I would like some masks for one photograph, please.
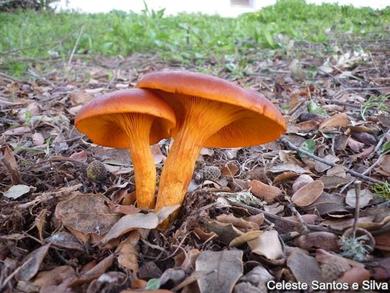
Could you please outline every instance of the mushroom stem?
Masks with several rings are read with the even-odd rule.
[[[174,137],[174,141],[170,150],[161,175],[158,196],[157,195],[156,211],[163,207],[182,203],[192,176],[196,161],[202,147],[208,138],[226,126],[240,117],[240,112],[232,107],[224,105],[222,108],[220,103],[206,100],[191,96],[183,106],[186,113],[182,116],[181,123],[178,128],[178,131]],[[180,102],[182,99],[178,99],[174,102]]]
[[[154,160],[149,143],[150,138],[149,138],[151,126],[152,126],[153,118],[147,115],[141,114],[122,114],[122,118],[120,121],[121,128],[127,135],[129,139],[129,150],[133,164],[135,180],[137,206],[141,208],[146,208],[153,209],[155,202],[156,170]]]

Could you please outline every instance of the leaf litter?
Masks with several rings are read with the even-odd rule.
[[[265,61],[255,52],[248,56],[247,72],[238,76],[225,69],[215,69],[214,74],[262,92],[281,108],[288,122],[288,131],[281,140],[262,146],[237,149],[203,149],[195,170],[191,189],[177,219],[167,231],[160,231],[157,226],[179,207],[171,207],[158,213],[138,210],[134,205],[134,171],[127,152],[96,146],[74,129],[73,120],[81,105],[98,94],[131,85],[144,73],[158,69],[179,67],[153,56],[134,55],[120,60],[116,75],[112,78],[101,63],[74,58],[69,70],[76,75],[63,74],[61,61],[53,60],[32,79],[24,81],[0,77],[0,211],[0,290],[30,292],[151,292],[224,292],[264,292],[268,280],[309,282],[315,280],[358,282],[369,279],[379,281],[388,280],[390,275],[389,234],[390,216],[388,179],[390,175],[390,154],[389,115],[388,51],[377,44],[363,41],[366,55],[353,54],[354,43],[346,42],[336,60],[324,48],[297,43],[293,58],[274,52],[274,59]],[[357,237],[367,237],[358,241],[362,246],[373,240],[365,254],[365,262],[348,258],[357,248],[342,242],[344,234],[354,228]],[[159,173],[169,150],[169,140],[164,140],[151,148]],[[93,181],[86,170],[93,161],[101,162],[106,170],[105,177]],[[375,102],[379,96],[387,107],[375,108]],[[357,190],[355,180],[362,180],[361,190]],[[185,68],[199,71],[188,63]]]

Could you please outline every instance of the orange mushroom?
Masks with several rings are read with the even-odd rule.
[[[156,206],[157,211],[163,207],[182,203],[190,181],[197,158],[202,147],[220,147],[224,148],[252,146],[272,141],[280,137],[286,131],[286,124],[281,114],[273,104],[262,95],[253,91],[246,90],[228,81],[208,75],[184,71],[161,71],[147,74],[137,82],[137,87],[150,90],[157,94],[169,104],[175,111],[177,123],[172,132],[174,141],[162,172]]]
[[[127,89],[106,94],[95,99],[83,106],[75,119],[75,124],[78,129],[85,134],[95,143],[104,146],[129,149],[134,167],[136,190],[136,195],[137,205],[142,208],[153,208],[155,203],[156,170],[151,150],[149,145],[156,143],[163,138],[169,137],[170,130],[174,127],[176,122],[173,110],[160,98],[154,94],[148,91],[140,89]]]

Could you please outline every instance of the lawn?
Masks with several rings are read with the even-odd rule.
[[[91,14],[39,12],[0,13],[0,45],[1,67],[17,75],[23,73],[27,65],[20,58],[40,58],[57,57],[67,60],[72,53],[80,55],[126,56],[136,53],[156,53],[166,60],[172,60],[185,64],[203,64],[211,59],[226,63],[230,60],[245,62],[245,54],[266,48],[284,50],[290,46],[292,41],[325,44],[342,34],[343,41],[358,36],[367,36],[371,38],[388,38],[390,21],[390,8],[383,10],[375,10],[367,8],[358,9],[351,6],[341,6],[326,4],[320,6],[307,4],[301,0],[284,0],[255,13],[249,13],[236,18],[225,18],[214,16],[183,14],[176,16],[165,16],[163,11],[151,11],[146,7],[142,14],[138,14],[116,11],[106,14]]]

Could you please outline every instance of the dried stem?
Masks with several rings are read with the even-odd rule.
[[[320,162],[332,167],[335,167],[336,165],[335,163],[324,160],[324,159],[314,155],[307,151],[303,149],[296,146],[288,140],[286,138],[282,138],[281,141],[286,144],[289,148],[300,152],[313,159]],[[346,172],[365,181],[376,183],[384,184],[385,183],[381,181],[367,176],[350,169],[346,169]]]

